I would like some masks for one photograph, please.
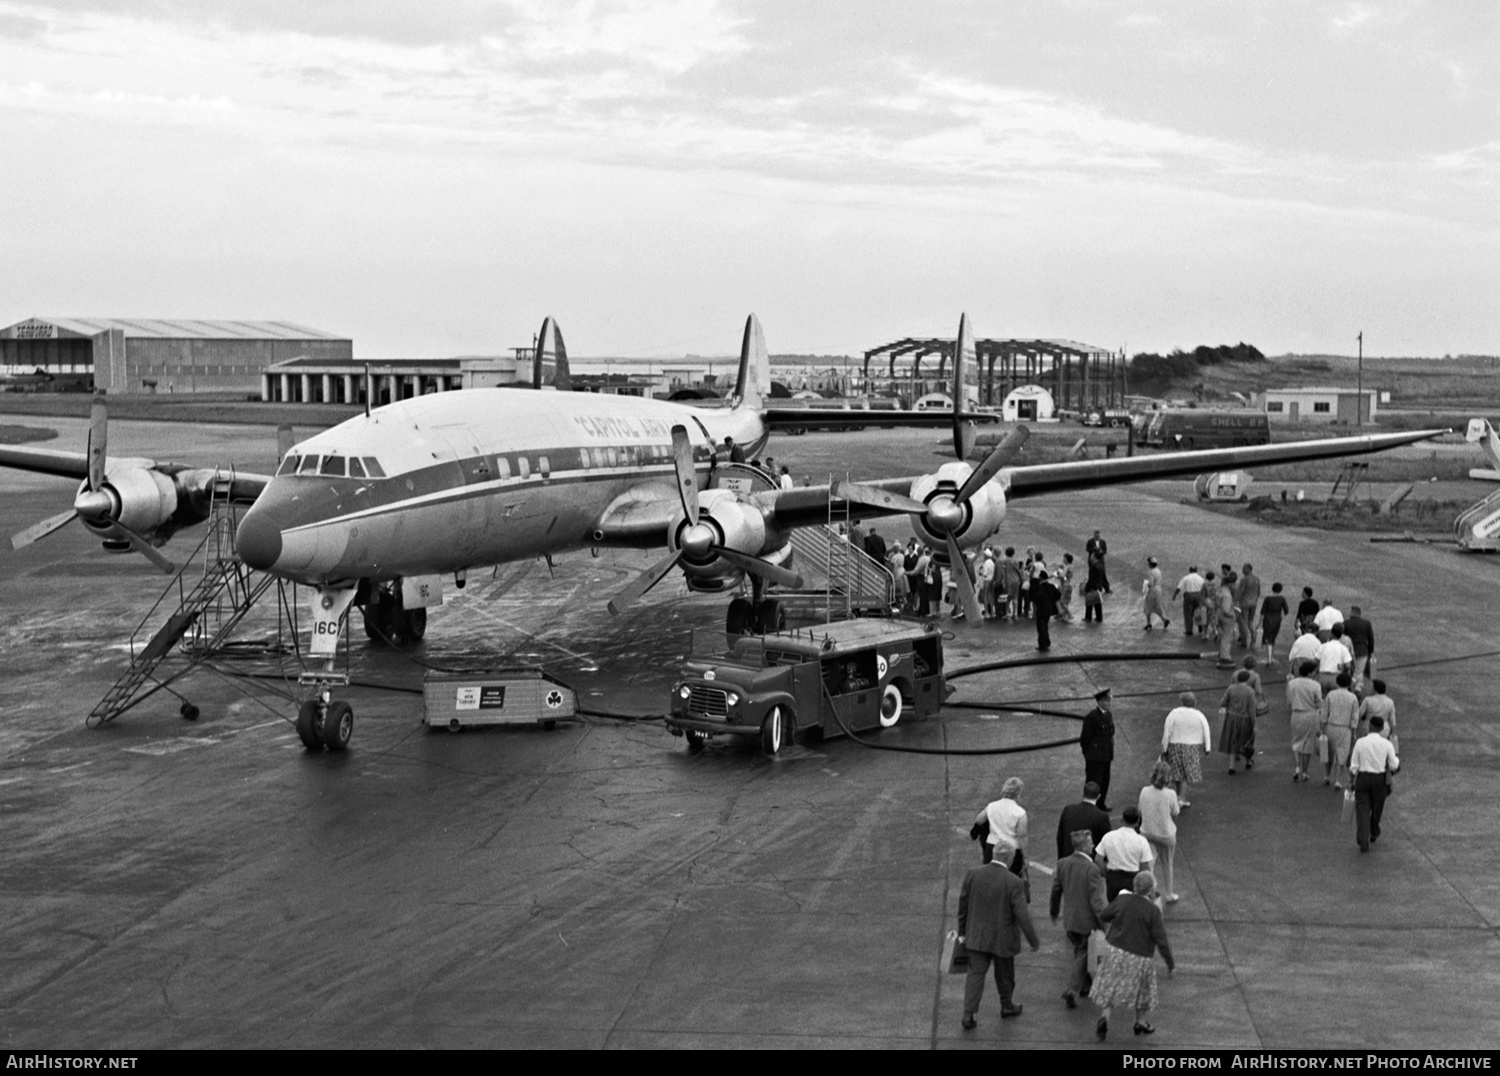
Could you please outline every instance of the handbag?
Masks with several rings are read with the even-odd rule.
[[[1343,796],[1343,801],[1341,811],[1341,822],[1346,823],[1354,816],[1355,811],[1356,795],[1353,789],[1345,789]]]
[[[948,974],[966,974],[969,966],[969,956],[966,946],[958,940],[958,934],[956,930],[949,930],[945,937],[940,966],[940,970]]]
[[[1105,932],[1101,929],[1096,929],[1089,933],[1087,947],[1087,971],[1090,976],[1096,975],[1103,956],[1106,943],[1107,945]]]
[[[1318,758],[1321,763],[1326,764],[1329,762],[1329,742],[1326,734],[1320,731],[1316,740]]]
[[[1268,714],[1271,708],[1269,700],[1262,698],[1257,700],[1256,707],[1256,716],[1262,716]]]

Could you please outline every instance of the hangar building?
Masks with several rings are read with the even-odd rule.
[[[0,368],[27,373],[39,368],[51,374],[92,375],[95,387],[111,394],[135,394],[155,392],[231,392],[261,395],[263,373],[270,364],[297,357],[352,360],[352,339],[286,322],[86,318],[31,318],[0,330]]]

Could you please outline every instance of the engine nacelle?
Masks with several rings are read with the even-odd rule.
[[[909,496],[929,506],[927,515],[911,515],[913,530],[918,538],[934,549],[946,549],[946,534],[951,532],[962,548],[975,548],[997,532],[1007,514],[1003,478],[992,480],[980,489],[963,506],[956,503],[957,495],[974,468],[966,462],[951,462],[943,465],[935,474],[923,476],[912,484]]]
[[[152,469],[140,468],[126,468],[108,476],[99,492],[108,497],[111,506],[104,515],[80,516],[80,520],[90,531],[107,540],[117,539],[112,525],[119,523],[140,535],[149,538],[171,521],[178,508],[179,500],[176,486],[170,477]],[[85,481],[79,491],[80,498],[90,493]]]
[[[781,565],[791,556],[790,544],[767,526],[763,513],[728,490],[710,489],[699,493],[700,515],[698,528],[690,527],[683,512],[676,513],[668,529],[668,548],[674,551],[684,550],[679,564],[688,578],[690,587],[701,590],[718,590],[737,583],[745,573],[705,547],[712,544]]]

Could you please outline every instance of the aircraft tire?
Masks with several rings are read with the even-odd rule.
[[[352,706],[346,701],[331,701],[327,707],[321,727],[321,738],[324,745],[331,751],[340,752],[346,749],[352,734],[354,719]]]
[[[296,722],[296,730],[305,747],[310,751],[320,751],[324,746],[317,729],[318,719],[318,703],[316,699],[308,699],[300,705]]]
[[[756,617],[761,634],[780,631],[786,626],[786,615],[782,605],[777,599],[766,599],[761,603]]]
[[[689,754],[696,754],[701,753],[704,749],[707,741],[707,737],[704,733],[688,729],[685,733],[687,748]]]
[[[755,624],[754,606],[747,598],[737,597],[730,602],[726,614],[726,634],[730,643],[742,636],[753,632]]]
[[[882,728],[890,728],[897,724],[902,714],[904,702],[899,689],[895,684],[887,684],[882,695],[879,720]]]
[[[393,619],[390,598],[382,594],[374,597],[372,601],[361,608],[366,637],[373,642],[385,643],[392,634]]]
[[[774,706],[764,719],[761,726],[760,735],[760,741],[762,749],[765,754],[773,756],[778,753],[782,745],[784,731],[782,710],[780,706]]]
[[[420,642],[425,636],[427,621],[427,608],[419,608],[405,611],[403,617],[404,623],[401,635],[402,641]]]

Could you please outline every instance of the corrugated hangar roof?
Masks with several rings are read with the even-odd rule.
[[[122,330],[127,338],[188,339],[217,339],[346,340],[351,338],[283,321],[68,317],[64,318],[32,317],[17,325],[41,324],[54,326],[63,331],[89,336],[112,330]]]

